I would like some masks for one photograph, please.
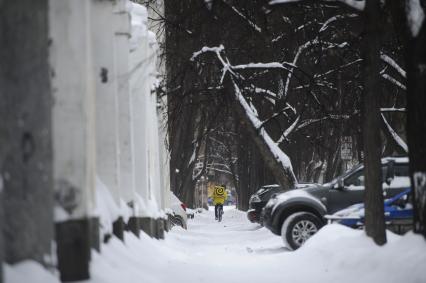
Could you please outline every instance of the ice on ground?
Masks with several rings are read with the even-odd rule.
[[[143,233],[139,239],[132,234],[126,233],[124,243],[114,238],[107,244],[102,246],[102,253],[93,252],[91,269],[92,279],[85,283],[113,283],[202,282],[238,282],[251,283],[266,282],[270,283],[279,282],[299,283],[316,282],[339,283],[364,282],[385,283],[418,283],[425,282],[424,267],[426,260],[426,242],[423,237],[410,233],[402,237],[388,233],[388,243],[383,247],[376,246],[371,239],[367,238],[362,230],[355,230],[336,224],[325,226],[302,247],[295,252],[291,252],[283,245],[280,237],[274,235],[264,228],[248,222],[245,213],[226,206],[222,223],[215,221],[213,209],[196,214],[194,219],[188,222],[188,231],[175,226],[167,235],[165,240],[153,240]],[[26,262],[12,266],[5,265],[5,283],[41,282],[46,283],[58,283],[57,275],[53,275],[34,262]]]

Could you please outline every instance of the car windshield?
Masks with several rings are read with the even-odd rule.
[[[364,165],[361,164],[359,164],[355,166],[348,170],[343,174],[337,177],[328,183],[328,184],[333,185],[337,183],[339,179],[345,178],[349,175],[356,171]]]

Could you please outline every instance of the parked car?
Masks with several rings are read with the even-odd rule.
[[[252,194],[249,200],[249,209],[247,212],[247,219],[253,223],[257,223],[262,224],[263,220],[262,215],[262,210],[271,197],[275,194],[281,193],[285,191],[280,185],[275,184],[269,185],[262,186],[259,190]],[[314,184],[312,183],[300,183],[295,186],[298,188],[303,188]]]
[[[412,229],[413,223],[413,210],[411,194],[411,189],[409,188],[404,191],[389,199],[385,200],[384,205],[385,222],[388,229],[398,234],[402,234]],[[331,223],[337,223],[354,228],[363,228],[365,223],[365,213],[364,204],[360,203],[361,204],[356,204],[347,208],[337,212],[332,215],[326,215],[325,218]]]
[[[186,205],[178,199],[178,198],[175,194],[171,192],[170,195],[170,208],[172,212],[173,213],[169,214],[170,220],[172,224],[173,225],[180,226],[185,229],[187,229],[187,219],[188,219],[186,211]]]
[[[184,208],[186,212],[186,214],[188,219],[193,219],[195,215],[195,211],[196,212],[194,209],[189,208],[185,205],[184,204]]]
[[[317,184],[305,188],[292,190],[273,196],[268,202],[263,210],[263,225],[277,235],[280,235],[287,246],[293,249],[297,249],[326,223],[325,214],[332,214],[349,206],[354,204],[363,202],[364,186],[364,166],[360,164],[329,183],[321,185]],[[382,166],[383,186],[384,194],[388,197],[392,197],[400,193],[410,186],[408,167],[408,158],[404,157],[389,157],[382,159]]]
[[[276,185],[267,185],[263,186],[253,194],[251,196],[249,200],[249,209],[247,212],[247,217],[250,222],[255,223],[262,223],[261,212],[263,208],[269,200],[273,194],[283,192],[282,186]]]

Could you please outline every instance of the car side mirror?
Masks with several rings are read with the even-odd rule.
[[[385,181],[387,185],[390,185],[392,181],[393,180],[395,175],[394,162],[392,159],[388,164],[387,166],[386,175]]]

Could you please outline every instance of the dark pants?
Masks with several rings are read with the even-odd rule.
[[[219,207],[221,207],[223,212],[223,205],[221,204],[216,204],[215,207],[215,218],[218,218],[219,216]]]

